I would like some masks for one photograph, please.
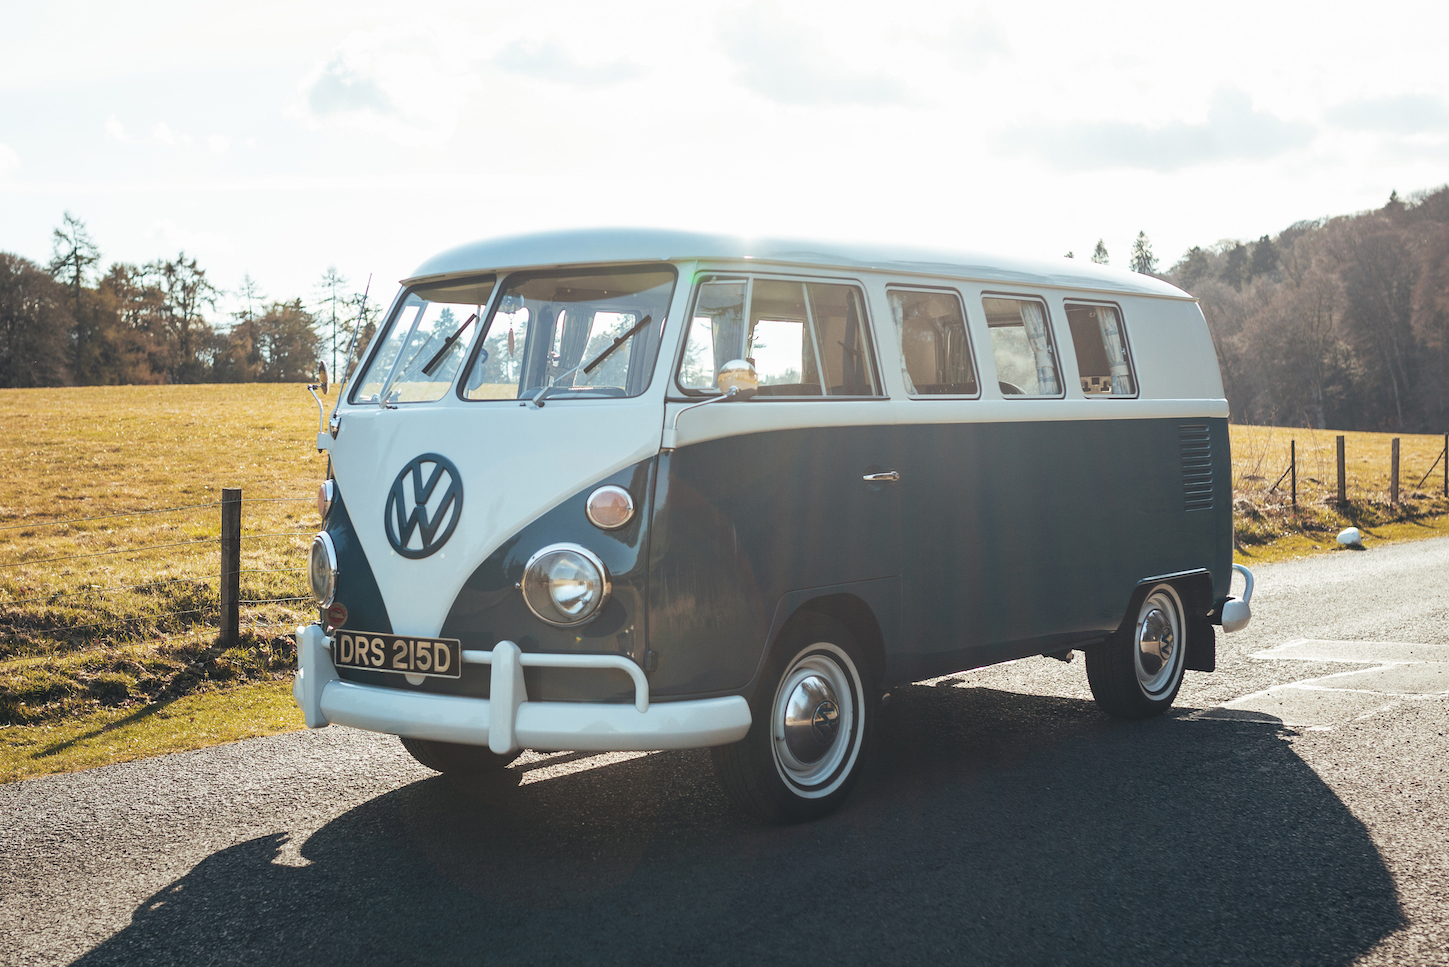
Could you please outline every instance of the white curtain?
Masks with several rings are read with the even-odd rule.
[[[909,393],[914,395],[916,391],[913,380],[909,372],[907,358],[908,347],[906,342],[905,323],[905,294],[896,292],[889,292],[888,297],[898,334],[898,344],[901,348],[900,354],[903,379]]]
[[[1127,360],[1116,311],[1106,307],[1096,307],[1095,312],[1109,363],[1112,377],[1112,394],[1130,396],[1135,393],[1129,364]]]
[[[1038,302],[1022,301],[1018,303],[1027,338],[1033,354],[1037,372],[1038,386],[1038,395],[1047,396],[1057,395],[1060,391],[1044,314]]]

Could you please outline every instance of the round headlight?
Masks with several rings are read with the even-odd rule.
[[[324,608],[331,606],[335,597],[338,572],[336,551],[329,534],[323,532],[317,534],[312,541],[309,558],[309,580],[311,592],[319,605]]]
[[[602,529],[616,529],[625,525],[631,520],[634,513],[634,507],[631,495],[626,489],[615,485],[607,485],[598,488],[590,495],[586,503],[586,514],[591,522]]]
[[[554,544],[539,550],[527,562],[520,585],[526,605],[540,619],[553,625],[565,627],[582,624],[596,616],[607,600],[611,589],[607,568],[593,552],[574,544]]]

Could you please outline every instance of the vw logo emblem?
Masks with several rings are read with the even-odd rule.
[[[811,725],[818,740],[828,746],[833,740],[838,726],[839,710],[836,704],[827,700],[820,703],[813,713]]]
[[[450,460],[438,454],[428,453],[414,458],[402,470],[392,485],[384,511],[384,528],[391,546],[401,556],[412,559],[424,558],[436,552],[451,536],[461,515],[463,492],[461,476]]]

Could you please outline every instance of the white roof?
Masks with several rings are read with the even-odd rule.
[[[1182,299],[1193,298],[1173,285],[1152,277],[1077,259],[1042,260],[847,242],[734,237],[665,230],[635,229],[587,229],[518,235],[481,240],[449,249],[423,262],[404,283],[473,272],[581,264],[734,259],[831,269],[877,270],[995,282],[1137,294]]]

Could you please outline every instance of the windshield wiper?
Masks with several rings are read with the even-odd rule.
[[[589,373],[600,364],[626,341],[648,325],[652,320],[652,315],[646,315],[627,331],[616,339],[590,362],[586,365],[577,366],[556,378],[535,397],[533,401],[536,407],[542,407],[544,399],[562,380],[581,370],[585,374]]]
[[[443,345],[421,370],[422,374],[426,376],[431,376],[444,357],[464,331],[477,317],[476,311],[467,318],[450,337],[446,339]]]

